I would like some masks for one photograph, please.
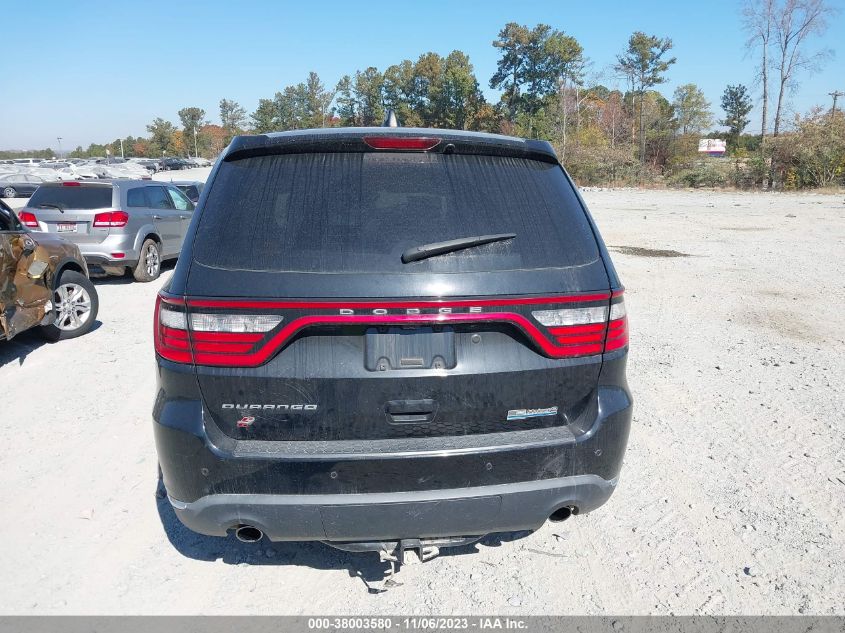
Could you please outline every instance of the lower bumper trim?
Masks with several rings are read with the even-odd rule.
[[[225,536],[227,531],[240,525],[256,526],[272,541],[300,541],[315,540],[344,542],[466,536],[480,536],[488,533],[538,529],[553,512],[563,506],[571,506],[579,513],[589,512],[606,502],[616,487],[617,479],[608,481],[596,475],[576,475],[562,478],[459,489],[406,492],[314,495],[224,494],[207,495],[190,504],[169,498],[179,520],[193,531],[206,535]]]

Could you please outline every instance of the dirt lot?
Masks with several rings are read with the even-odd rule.
[[[181,527],[166,503],[155,500],[155,458],[150,419],[154,390],[151,314],[158,283],[146,285],[119,280],[98,283],[101,326],[84,338],[49,346],[32,333],[0,346],[0,380],[5,388],[0,425],[5,448],[0,455],[0,502],[4,519],[0,528],[0,610],[4,613],[510,613],[515,614],[608,613],[612,614],[845,613],[845,328],[841,325],[845,287],[845,206],[843,196],[627,191],[590,191],[585,193],[626,286],[632,328],[629,378],[636,401],[632,436],[620,485],[611,502],[596,512],[528,534],[505,535],[401,571],[399,587],[373,594],[384,569],[373,555],[344,554],[318,544],[242,545],[233,539],[200,538]]]

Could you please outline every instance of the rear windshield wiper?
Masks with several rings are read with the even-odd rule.
[[[471,247],[515,238],[517,234],[511,233],[504,233],[502,234],[495,234],[461,238],[452,240],[427,244],[410,248],[403,252],[401,259],[404,264],[438,255]]]
[[[49,203],[40,203],[36,205],[34,205],[34,208],[53,208],[57,209],[61,212],[64,213],[64,208],[61,206],[57,204]]]

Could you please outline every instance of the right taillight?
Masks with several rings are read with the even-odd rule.
[[[123,227],[128,223],[129,215],[123,211],[110,211],[95,214],[92,226],[100,228],[115,227]]]
[[[607,336],[605,342],[604,351],[607,352],[619,349],[625,347],[628,343],[629,336],[628,329],[628,322],[624,300],[621,292],[615,293],[611,300],[609,315]]]
[[[620,349],[628,343],[627,319],[621,290],[613,293],[609,305],[578,307],[568,307],[559,309],[532,311],[532,316],[545,327],[555,342],[558,350],[558,356],[587,356]]]
[[[38,228],[38,222],[36,217],[34,213],[26,211],[21,211],[18,216],[22,224],[27,227],[32,228]]]

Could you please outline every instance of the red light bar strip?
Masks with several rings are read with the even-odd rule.
[[[511,322],[521,329],[551,358],[563,358],[585,354],[601,353],[601,345],[562,347],[551,342],[544,335],[532,322],[522,315],[513,313],[472,314],[389,315],[322,315],[306,316],[295,319],[280,330],[263,346],[254,352],[246,354],[222,356],[215,354],[194,352],[194,362],[199,365],[217,366],[222,365],[249,366],[259,366],[273,356],[293,335],[306,328],[318,325],[377,324],[383,325],[400,324],[487,322]]]
[[[581,295],[546,296],[496,299],[413,301],[342,301],[252,301],[205,299],[190,299],[186,304],[192,308],[227,308],[250,309],[331,309],[348,308],[352,309],[397,308],[419,308],[466,307],[475,306],[482,307],[520,305],[533,305],[582,302],[607,301],[610,297],[610,292],[598,292]]]
[[[271,334],[190,332],[191,340],[195,341],[193,362],[201,365],[218,366],[259,366],[268,360],[297,333],[312,326],[358,324],[413,324],[479,322],[508,322],[518,326],[548,357],[561,358],[598,354],[602,352],[601,338],[606,332],[604,323],[556,328],[540,329],[532,320],[520,314],[508,312],[456,313],[385,315],[307,315],[294,319],[279,330],[257,349],[250,351],[258,341]],[[612,293],[599,291],[594,293],[575,295],[480,299],[405,301],[314,301],[310,300],[278,301],[271,300],[185,299],[177,297],[160,296],[160,301],[175,306],[186,306],[190,308],[279,309],[310,309],[421,308],[513,306],[583,303],[608,301]],[[184,338],[169,328],[163,328],[162,335],[171,338]],[[171,360],[179,360],[180,353],[173,350],[167,352]],[[184,352],[184,362],[191,362],[190,353]],[[548,339],[545,331],[550,332],[558,341]],[[216,345],[197,345],[201,342]],[[578,336],[592,334],[596,337]]]

